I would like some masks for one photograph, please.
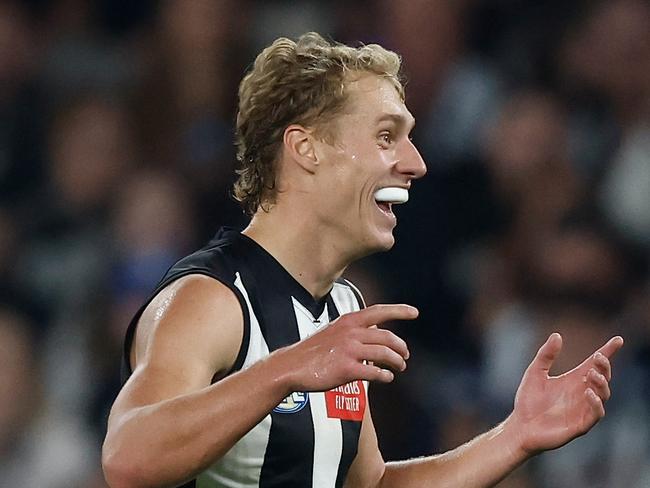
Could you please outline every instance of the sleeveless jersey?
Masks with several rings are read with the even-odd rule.
[[[327,392],[294,392],[276,407],[211,467],[185,486],[201,488],[307,488],[341,488],[357,451],[362,419],[366,406],[366,382],[356,381]],[[357,288],[345,280],[338,280],[322,300],[316,300],[267,252],[253,240],[233,229],[222,229],[206,247],[182,259],[170,268],[149,299],[136,314],[127,330],[122,368],[124,382],[131,373],[129,354],[137,322],[148,303],[165,287],[178,278],[192,274],[208,275],[229,287],[238,298],[244,317],[244,333],[239,353],[230,374],[249,366],[277,349],[305,339],[342,314],[358,310],[364,305]]]

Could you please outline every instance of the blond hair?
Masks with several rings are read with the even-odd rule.
[[[353,74],[371,73],[387,78],[393,82],[403,100],[404,92],[400,76],[401,61],[398,55],[376,44],[363,45],[356,48],[337,43],[330,43],[318,34],[311,32],[302,36],[295,42],[286,38],[279,38],[258,55],[252,68],[241,81],[239,88],[239,107],[236,126],[237,158],[239,162],[238,179],[234,186],[234,196],[242,205],[247,214],[253,215],[259,207],[266,211],[276,201],[276,166],[285,128],[292,124],[299,124],[322,132],[347,103],[346,83],[350,81]]]

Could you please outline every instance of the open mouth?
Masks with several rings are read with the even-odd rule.
[[[375,201],[380,210],[384,213],[389,215],[393,215],[392,208],[392,204],[399,204],[407,202],[409,197],[408,190],[400,187],[385,187],[376,191],[374,195]]]
[[[392,214],[392,204],[387,202],[382,202],[376,201],[376,203],[379,208],[383,213],[388,214]]]
[[[409,194],[408,189],[400,187],[385,187],[380,189],[375,192],[374,197],[377,202],[385,202],[398,204],[407,202],[409,198]]]

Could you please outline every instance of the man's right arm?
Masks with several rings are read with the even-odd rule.
[[[131,362],[134,371],[115,401],[109,418],[107,434],[103,448],[103,469],[111,487],[174,486],[192,478],[220,457],[288,394],[288,382],[277,362],[267,360],[211,385],[214,375],[225,374],[233,364],[239,349],[243,332],[243,315],[237,298],[225,285],[205,276],[192,276],[180,279],[163,290],[146,309],[139,323],[132,347]]]
[[[235,361],[243,336],[243,314],[236,295],[224,285],[206,276],[189,276],[178,280],[163,290],[150,304],[140,320],[132,348],[131,361],[134,371],[115,401],[109,419],[102,459],[106,479],[112,488],[176,486],[193,478],[220,458],[292,391],[323,391],[357,379],[387,382],[393,380],[392,370],[403,371],[408,353],[405,343],[389,331],[370,327],[385,321],[411,319],[417,317],[417,310],[405,305],[381,305],[344,315],[325,329],[300,343],[280,349],[250,367],[212,383],[214,377],[225,376]],[[369,365],[364,361],[371,361],[384,367]]]

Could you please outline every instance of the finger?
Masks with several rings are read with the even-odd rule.
[[[608,342],[596,351],[602,354],[607,358],[612,358],[617,351],[623,346],[624,342],[623,338],[620,336],[616,336],[611,338]]]
[[[591,424],[589,428],[600,418],[604,417],[605,413],[604,405],[602,401],[598,395],[590,388],[585,389],[585,395],[593,413],[596,418]]]
[[[376,364],[389,368],[395,371],[404,371],[406,368],[406,362],[403,357],[388,347],[377,345],[364,345],[360,350],[361,360],[371,361]]]
[[[548,374],[549,371],[562,348],[562,336],[557,332],[550,335],[546,342],[541,346],[536,355],[529,368],[540,370]]]
[[[606,380],[605,376],[599,373],[595,369],[590,369],[586,377],[587,381],[589,385],[592,389],[604,402],[608,400],[611,396],[611,392],[608,381]]]
[[[601,353],[597,351],[594,355],[594,359],[593,364],[596,369],[600,373],[605,377],[607,381],[611,381],[611,364],[608,358]]]
[[[382,382],[383,383],[389,383],[393,381],[395,377],[394,373],[392,371],[373,365],[360,363],[358,368],[359,373],[356,377],[361,380]]]
[[[414,307],[403,304],[381,304],[371,306],[362,310],[348,314],[355,324],[366,327],[394,320],[413,320],[419,315],[419,311]]]
[[[595,361],[596,362],[599,355],[601,355],[605,358],[609,360],[623,345],[623,337],[617,336],[612,338],[592,355],[588,357],[577,367],[586,373],[587,369],[592,367]]]
[[[384,329],[371,328],[366,330],[365,330],[360,338],[361,342],[365,344],[371,344],[382,345],[388,347],[400,355],[402,358],[407,359],[411,356],[405,341],[391,331]]]

